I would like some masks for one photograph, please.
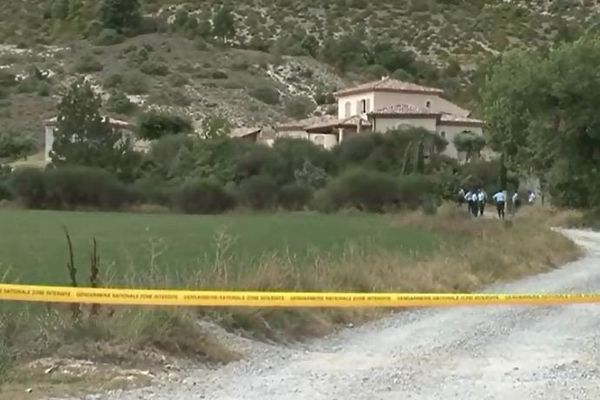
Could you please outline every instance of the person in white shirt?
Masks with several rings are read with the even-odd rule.
[[[533,191],[529,191],[528,203],[531,205],[532,204],[535,202],[536,196],[534,192]]]
[[[487,199],[487,195],[483,189],[480,189],[477,194],[478,198],[478,207],[479,215],[482,216],[484,215],[485,207]]]
[[[520,205],[520,201],[518,192],[515,191],[515,192],[512,197],[511,202],[511,208],[512,214],[515,214],[517,211]]]
[[[504,220],[505,216],[506,195],[504,191],[498,191],[497,193],[493,195],[493,198],[496,203],[497,210],[499,219],[500,219]]]

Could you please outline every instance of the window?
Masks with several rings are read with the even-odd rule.
[[[366,99],[366,112],[370,112],[371,111],[370,104],[370,99]]]
[[[314,143],[319,146],[324,147],[324,136],[322,135],[316,135],[314,138]]]
[[[361,101],[361,111],[363,114],[367,112],[367,101],[368,100],[364,99],[362,100]]]
[[[345,117],[350,117],[351,115],[351,104],[348,100],[345,104]]]
[[[444,131],[443,130],[440,134],[442,138],[446,138],[446,132]]]
[[[428,108],[428,110],[431,106],[431,101],[427,100],[426,103],[426,108]]]

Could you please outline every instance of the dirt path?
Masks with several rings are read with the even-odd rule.
[[[279,399],[302,400],[447,399],[600,399],[600,305],[574,305],[553,307],[509,307],[463,308],[409,312],[299,347],[286,348],[257,345],[250,359],[213,371],[192,371],[179,382],[128,393],[114,393],[87,397],[91,399],[157,399],[272,400]],[[600,292],[600,234],[580,231],[565,232],[589,251],[587,256],[558,270],[511,284],[493,287],[490,291],[523,292]]]

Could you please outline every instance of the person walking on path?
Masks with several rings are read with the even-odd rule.
[[[512,206],[512,214],[515,215],[520,205],[520,201],[518,192],[514,191],[516,192],[513,194],[511,202]]]
[[[475,218],[476,217],[477,217],[479,213],[478,198],[478,191],[473,191],[471,197],[471,212]]]
[[[498,191],[497,193],[493,195],[493,198],[496,203],[497,210],[498,214],[498,218],[504,220],[505,218],[505,213],[506,195],[504,191]]]
[[[487,199],[487,195],[483,189],[479,189],[478,194],[477,192],[478,200],[478,211],[480,216],[484,216],[485,207]]]

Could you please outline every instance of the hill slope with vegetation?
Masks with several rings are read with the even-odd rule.
[[[132,119],[140,109],[151,107],[167,108],[191,116],[199,128],[205,116],[222,115],[234,125],[263,125],[316,113],[334,112],[331,91],[349,84],[386,75],[444,88],[450,97],[468,107],[477,109],[475,97],[487,61],[512,48],[544,48],[579,37],[583,32],[597,30],[598,7],[590,1],[540,1],[383,0],[375,4],[362,0],[338,0],[319,5],[309,1],[209,0],[201,3],[172,0],[27,0],[23,2],[9,2],[0,11],[0,84],[0,123],[11,133],[34,135],[40,141],[42,119],[54,114],[58,96],[75,77],[86,75],[103,95],[107,112]]]

